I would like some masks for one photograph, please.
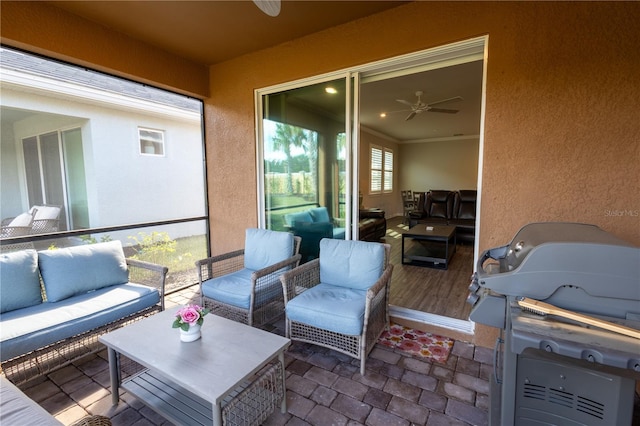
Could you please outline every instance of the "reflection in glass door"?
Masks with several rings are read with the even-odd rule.
[[[265,229],[290,231],[302,237],[301,253],[305,262],[317,257],[319,240],[323,238],[350,238],[348,219],[350,207],[349,199],[351,178],[348,174],[348,167],[350,144],[348,120],[344,119],[347,112],[347,78],[342,78],[264,95],[260,97],[262,138],[260,173],[263,219]]]

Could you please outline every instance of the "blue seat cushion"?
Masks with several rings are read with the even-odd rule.
[[[332,239],[323,239],[320,243],[320,282],[328,284],[361,290],[366,290],[374,284],[383,273],[385,252],[383,244],[370,242]]]
[[[47,302],[57,302],[70,297],[109,286],[123,284],[128,282],[128,270],[121,242],[116,240],[108,242],[69,247],[59,249],[38,251],[38,257],[39,267],[43,280]]]
[[[347,335],[361,335],[363,327],[366,296],[366,290],[353,289],[321,283],[303,292],[289,301],[285,307],[288,320],[299,322],[319,328]]]
[[[287,259],[294,255],[294,236],[288,232],[273,231],[264,229],[251,228],[246,230],[245,243],[244,264],[245,268],[255,271],[262,269]]]
[[[2,361],[24,354],[47,345],[112,322],[159,303],[160,297],[158,289],[138,284],[129,283],[107,287],[52,303],[43,303],[2,314],[0,332],[0,353]]]
[[[24,250],[0,255],[0,313],[6,312],[35,305],[42,303],[37,253],[35,250]]]
[[[251,300],[251,275],[253,271],[245,268],[230,274],[207,280],[202,283],[202,293],[205,297],[230,305],[243,309],[249,309]],[[283,296],[282,287],[280,281],[276,280],[272,284],[263,286],[256,289],[256,299],[262,302],[270,301]]]

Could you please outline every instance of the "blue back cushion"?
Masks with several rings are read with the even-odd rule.
[[[331,220],[328,211],[326,207],[318,207],[309,210],[309,213],[314,222],[330,222]]]
[[[297,222],[311,223],[313,220],[308,210],[302,212],[285,214],[284,220],[288,226],[293,226]]]
[[[52,250],[38,251],[40,272],[42,276],[48,302],[56,302],[72,296],[109,286],[128,283],[128,271],[122,246],[120,241],[112,241],[103,243],[84,245]]]
[[[293,234],[286,232],[273,231],[263,229],[251,228],[246,230],[245,245],[244,264],[245,268],[255,271],[266,267],[287,259],[294,255],[294,238]]]
[[[370,242],[330,239],[322,239],[320,243],[320,279],[321,283],[362,290],[367,289],[372,286],[383,273],[385,252],[383,244]]]
[[[37,252],[34,250],[24,250],[0,255],[0,313],[6,312],[42,303],[39,274]]]

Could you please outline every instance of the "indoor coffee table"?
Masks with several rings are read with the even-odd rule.
[[[456,241],[455,226],[418,224],[412,227],[408,230],[402,233],[402,264],[416,265],[442,269],[447,269],[450,261],[456,249]],[[409,249],[405,251],[405,238],[409,238],[416,241]]]
[[[104,335],[98,338],[108,349],[113,404],[117,406],[119,399],[119,386],[174,423],[180,425],[223,424],[223,416],[226,424],[260,424],[279,404],[282,413],[286,413],[286,404],[284,370],[284,352],[290,344],[290,339],[211,314],[207,315],[201,330],[203,337],[193,342],[180,342],[179,329],[173,329],[172,324],[178,307],[174,307]],[[144,367],[142,371],[121,381],[120,353]]]

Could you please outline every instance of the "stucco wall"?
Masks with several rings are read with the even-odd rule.
[[[417,2],[210,67],[205,114],[212,241],[212,252],[217,253],[242,246],[244,228],[256,225],[255,140],[253,93],[254,89],[489,34],[480,241],[480,249],[505,244],[524,223],[543,220],[591,222],[635,244],[640,244],[640,119],[640,84],[636,75],[640,64],[640,33],[636,27],[640,16],[640,2]],[[38,8],[36,16],[29,13],[31,6],[11,6],[20,9],[9,15],[3,1],[2,22],[3,41],[36,51],[77,59],[84,63],[176,87],[179,91],[204,92],[199,68],[178,58],[170,58],[151,47],[120,37],[107,38],[104,30],[82,21],[74,22]],[[477,338],[481,339],[485,328],[478,329]],[[102,50],[91,43],[97,39]]]
[[[127,37],[110,29],[68,13],[41,1],[7,1],[3,0],[0,5],[0,27],[2,42],[11,46],[46,55],[123,77],[201,98],[208,96],[207,67],[172,55],[162,50]]]
[[[640,59],[640,33],[635,29],[640,13],[640,3],[577,3],[531,2],[503,3],[417,2],[211,67],[210,80],[212,97],[206,103],[207,147],[210,161],[209,174],[213,236],[221,232],[228,237],[213,242],[214,252],[240,245],[238,229],[255,224],[255,156],[253,106],[253,89],[433,47],[485,34],[489,35],[488,63],[480,244],[481,249],[503,244],[523,225],[529,222],[551,220],[593,223],[636,244],[640,244],[639,160],[640,156],[640,85],[636,77]],[[629,213],[617,216],[608,215],[607,211],[616,209]],[[240,200],[236,194],[239,187],[244,188],[246,197]]]

